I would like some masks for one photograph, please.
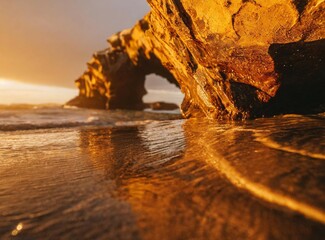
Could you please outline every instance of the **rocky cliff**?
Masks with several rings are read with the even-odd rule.
[[[93,58],[88,64],[88,69],[76,82],[80,90],[80,95],[67,104],[83,107],[110,109],[144,109],[142,98],[146,92],[144,86],[145,76],[152,73],[162,76],[179,87],[185,96],[181,108],[184,117],[195,117],[206,116],[211,118],[242,119],[281,113],[299,112],[308,113],[324,106],[325,32],[325,4],[324,0],[204,0],[148,0],[152,10],[131,29],[120,32],[108,39],[109,47],[105,50],[94,54]]]

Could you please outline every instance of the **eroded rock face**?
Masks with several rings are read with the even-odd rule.
[[[108,39],[109,48],[95,53],[88,64],[88,70],[75,82],[79,89],[79,96],[71,100],[66,104],[80,107],[106,109],[132,109],[141,110],[148,107],[151,104],[143,104],[142,97],[147,93],[144,86],[145,76],[154,73],[166,78],[171,83],[178,85],[178,83],[170,72],[165,68],[157,57],[152,53],[152,47],[147,45],[149,43],[145,38],[145,33],[148,29],[148,22],[141,19],[133,29],[122,31],[113,36]]]
[[[152,73],[159,74],[172,83],[178,84],[185,96],[181,109],[184,117],[193,117],[206,116],[212,118],[243,119],[279,113],[298,112],[309,112],[324,105],[324,70],[325,2],[321,0],[272,0],[268,1],[258,0],[254,1],[238,0],[227,1],[221,0],[148,0],[152,10],[132,29],[121,32],[108,39],[110,46],[107,50],[95,54],[92,61],[88,65],[88,71],[77,82],[81,94],[75,101],[82,99],[86,102],[101,102],[100,107],[111,109],[118,108],[139,109],[143,108],[142,96],[146,93],[144,87],[145,75]],[[84,102],[78,106],[87,106]]]

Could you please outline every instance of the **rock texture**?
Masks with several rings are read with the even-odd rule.
[[[272,0],[268,1],[258,0],[208,0],[204,1],[190,0],[148,0],[152,10],[130,30],[123,31],[109,38],[109,49],[96,53],[88,65],[88,70],[76,81],[81,94],[68,104],[82,107],[141,109],[145,107],[141,99],[146,92],[144,86],[145,76],[151,73],[155,73],[178,85],[185,96],[181,108],[184,117],[194,117],[207,116],[211,118],[242,119],[279,113],[298,112],[307,112],[324,107],[324,82],[325,28],[324,24],[325,14],[325,2],[321,0]]]

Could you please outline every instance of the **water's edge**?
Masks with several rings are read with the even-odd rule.
[[[182,120],[176,115],[137,112],[84,110],[74,109],[48,109],[26,110],[0,111],[0,214],[0,239],[9,239],[14,236],[18,239],[226,239],[322,239],[325,235],[325,191],[322,183],[325,178],[325,135],[324,114],[310,116],[288,115],[242,122],[217,122],[201,119]]]

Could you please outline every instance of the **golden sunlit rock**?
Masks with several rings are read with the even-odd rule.
[[[128,109],[144,109],[142,98],[146,93],[144,86],[145,76],[154,73],[162,76],[172,83],[178,84],[185,96],[181,109],[184,117],[207,116],[212,118],[242,119],[282,113],[317,111],[324,103],[323,93],[324,85],[324,41],[325,31],[324,24],[325,4],[323,0],[312,0],[308,1],[298,0],[243,1],[237,0],[230,1],[218,0],[199,1],[189,0],[148,0],[152,10],[131,29],[120,32],[108,39],[110,45],[108,49],[96,53],[88,64],[88,70],[76,81],[80,91],[79,96],[68,103],[75,106],[109,109],[123,108]]]

